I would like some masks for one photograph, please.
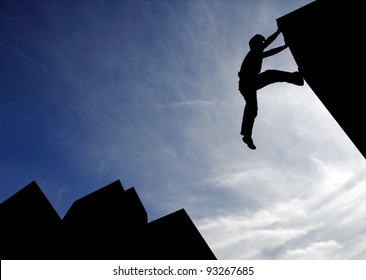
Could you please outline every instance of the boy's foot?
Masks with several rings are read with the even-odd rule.
[[[244,137],[242,139],[244,143],[246,143],[249,148],[253,150],[257,149],[256,148],[256,146],[254,144],[252,139],[248,139]]]
[[[300,86],[304,85],[304,81],[303,77],[300,72],[297,71],[292,73],[291,83],[295,84],[296,85]]]

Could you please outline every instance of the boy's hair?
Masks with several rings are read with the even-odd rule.
[[[259,34],[254,35],[250,40],[249,43],[250,49],[254,49],[259,45],[260,45],[265,41],[265,37]]]

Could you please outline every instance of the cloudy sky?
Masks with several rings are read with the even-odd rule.
[[[72,202],[116,180],[120,180],[125,188],[135,187],[148,213],[150,222],[184,207],[205,239],[219,259],[351,259],[366,258],[366,204],[366,161],[305,82],[303,87],[282,83],[269,86],[259,92],[259,111],[253,134],[257,150],[248,149],[239,136],[244,101],[238,90],[237,73],[248,48],[248,41],[256,32],[268,36],[277,29],[276,19],[311,2],[307,0],[161,0],[96,0],[60,1],[52,0],[30,1],[2,0],[0,7],[0,202],[5,200],[32,181],[36,181],[62,218]],[[274,68],[290,71],[298,70],[290,51],[286,50],[264,61],[263,69]],[[272,46],[282,45],[283,39],[281,34]]]

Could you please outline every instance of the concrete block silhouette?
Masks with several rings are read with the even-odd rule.
[[[112,183],[74,202],[62,220],[64,235],[73,249],[69,253],[68,257],[74,258],[89,259],[99,258],[101,255],[130,256],[136,251],[141,251],[141,240],[138,242],[130,242],[127,240],[136,239],[140,236],[147,224],[147,214],[134,188],[125,190],[119,180]],[[110,252],[115,250],[117,252],[112,254]]]
[[[60,229],[61,223],[61,219],[44,194],[35,182],[31,183],[2,203],[0,205],[1,244],[1,258],[6,257],[10,259],[14,259],[23,258],[27,259],[31,258],[35,255],[41,255],[45,257],[53,256],[53,252],[57,250],[57,235]]]
[[[361,1],[354,1],[350,2],[340,1],[317,0],[277,19],[277,23],[292,54],[307,83],[311,88],[364,157],[366,156],[366,134],[363,130],[363,122],[365,117],[364,84],[363,70],[362,69],[365,59],[361,38],[364,31],[361,13],[363,9]],[[318,133],[315,129],[314,136]]]
[[[202,237],[185,210],[182,209],[149,223],[148,227],[149,237],[148,252],[154,252],[159,251],[160,253],[159,258],[163,260],[166,259],[194,259],[199,260],[210,259],[214,259],[214,253],[208,249]],[[186,233],[190,231],[190,235]]]

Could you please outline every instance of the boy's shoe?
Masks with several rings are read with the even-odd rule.
[[[303,77],[300,72],[297,71],[292,73],[291,82],[292,83],[296,85],[300,86],[304,85],[304,81]]]
[[[242,139],[244,143],[246,143],[249,148],[253,150],[257,149],[256,148],[256,146],[254,144],[252,139],[248,139],[244,137]]]

